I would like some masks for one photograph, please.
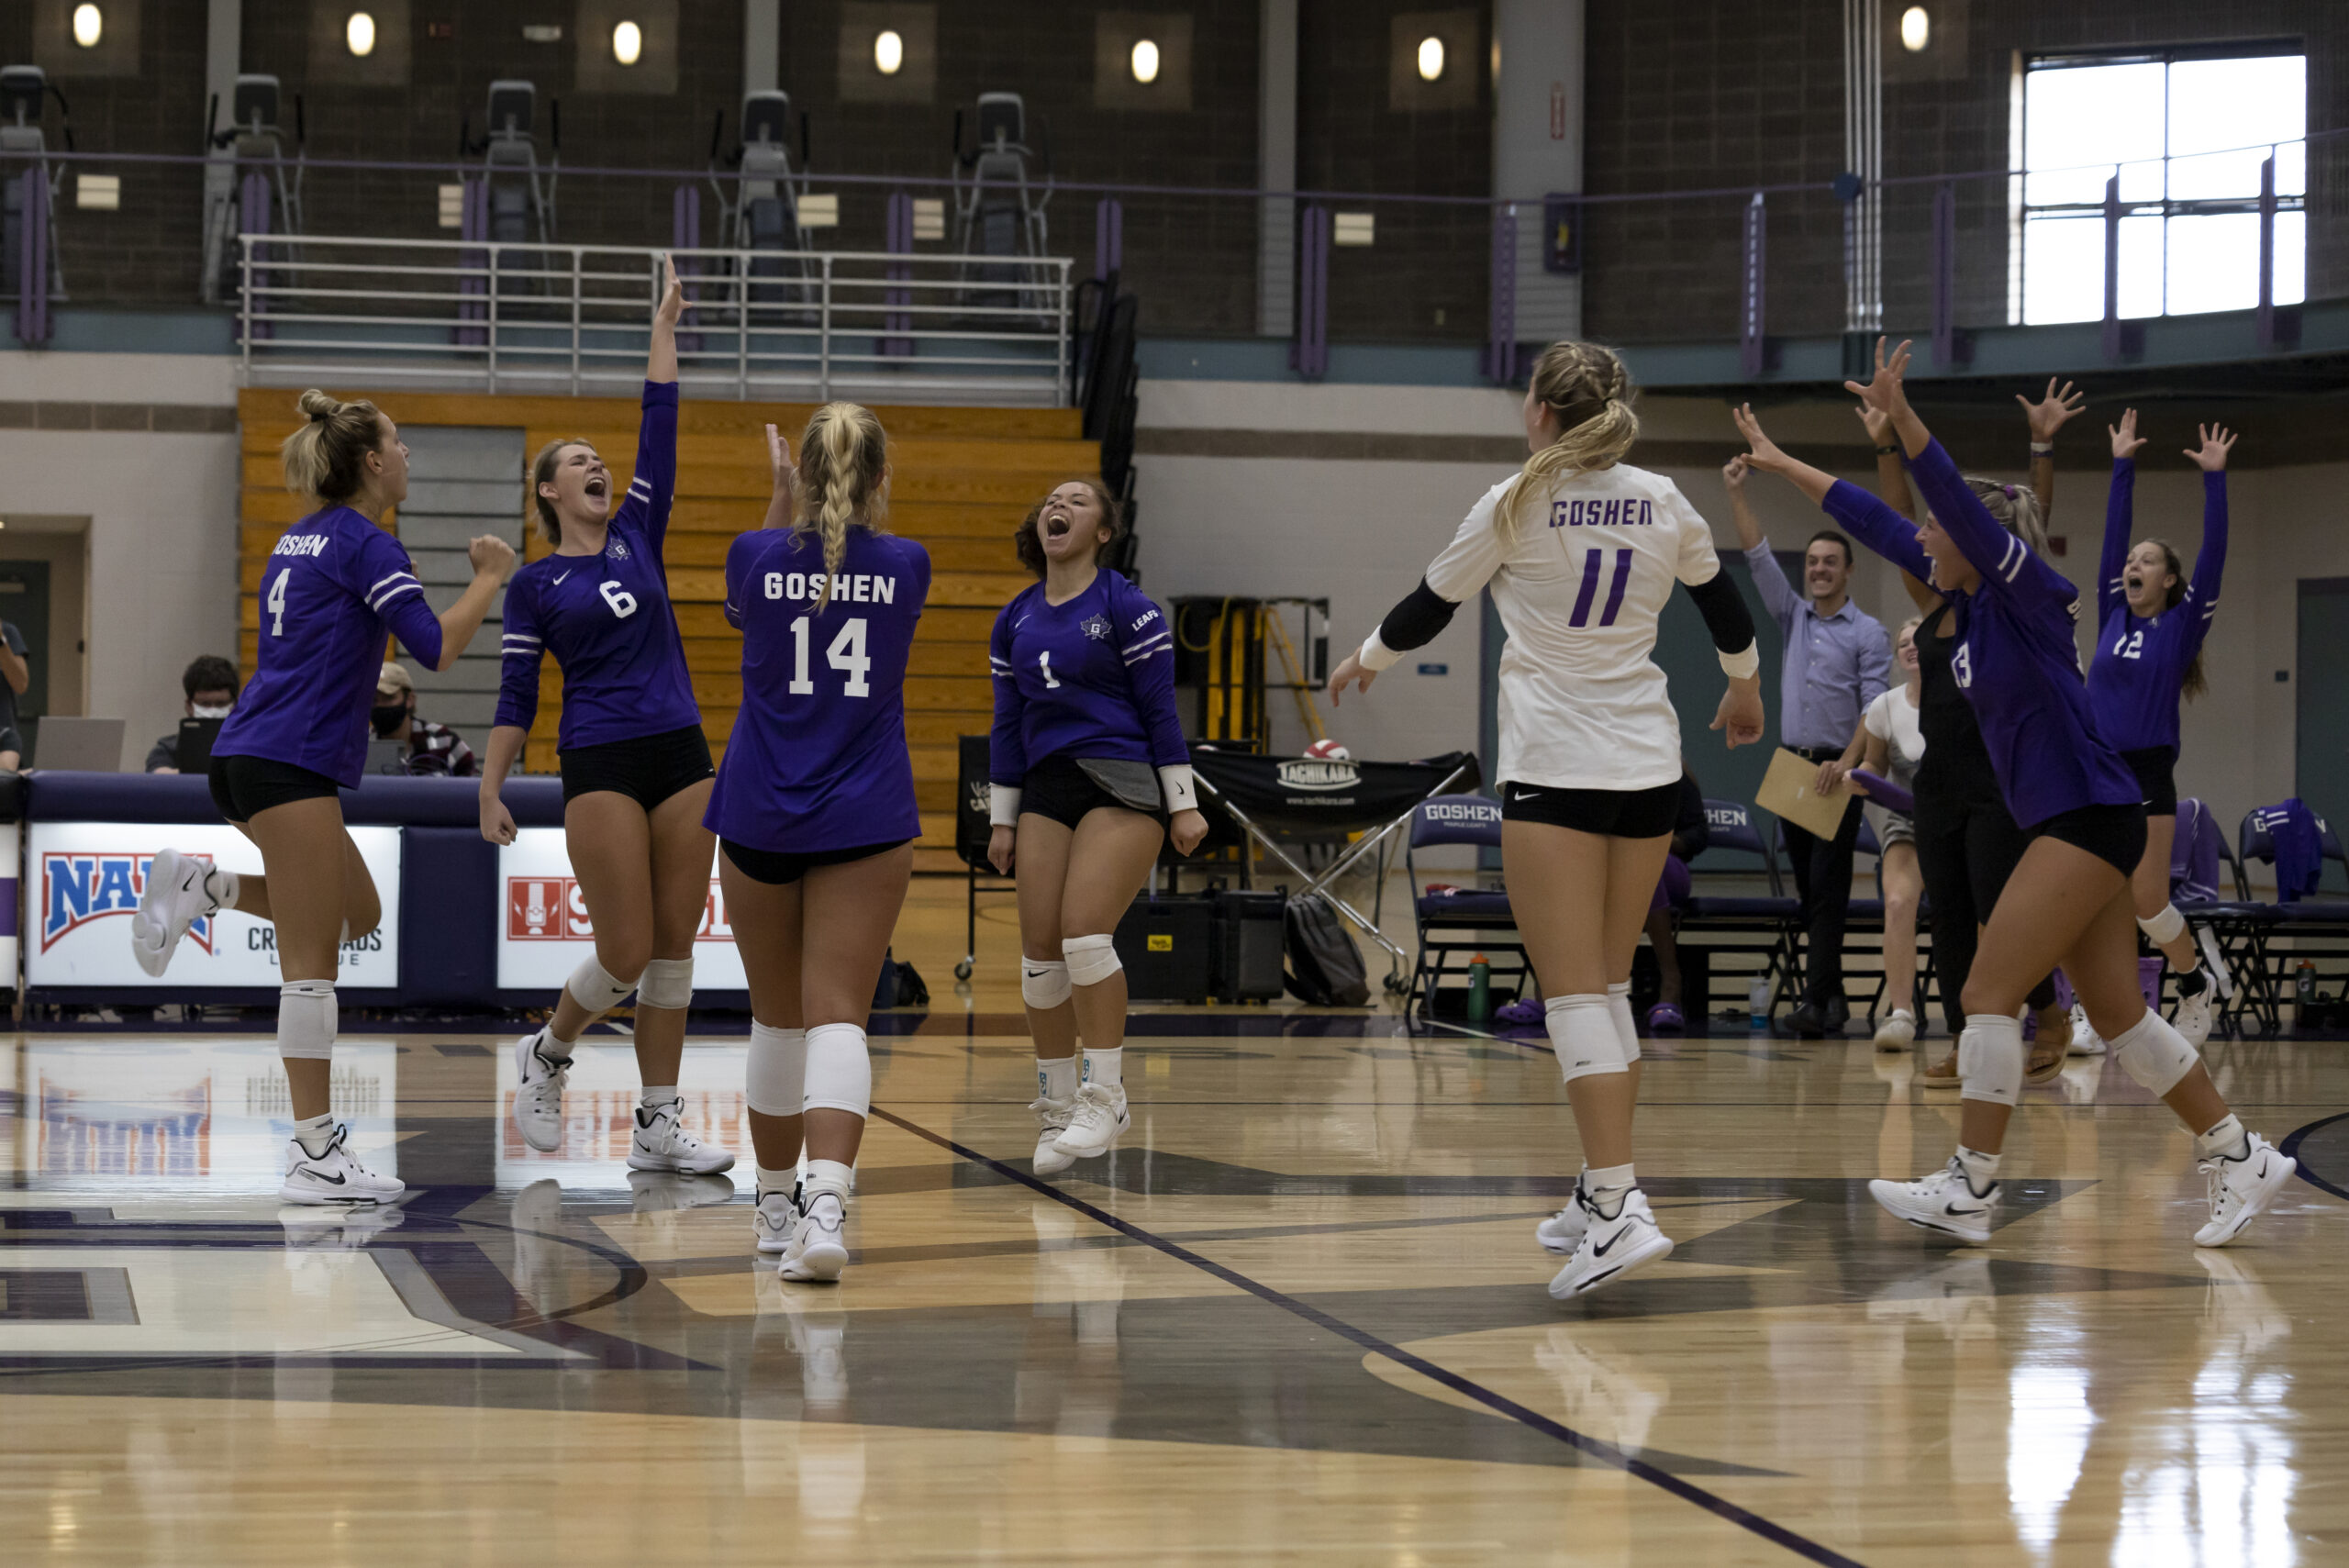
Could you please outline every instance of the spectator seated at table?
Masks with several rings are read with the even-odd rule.
[[[202,655],[191,662],[183,673],[184,714],[190,718],[225,718],[236,704],[240,684],[235,664],[217,655]],[[158,738],[146,759],[144,771],[150,773],[176,773],[182,771],[178,765],[179,734],[175,731]]]
[[[411,776],[476,776],[479,764],[474,751],[456,732],[446,726],[416,717],[417,696],[410,673],[398,662],[387,662],[383,665],[371,711],[373,732],[378,740],[396,740],[407,743],[406,772]]]

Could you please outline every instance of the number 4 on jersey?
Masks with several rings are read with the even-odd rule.
[[[293,569],[289,566],[279,573],[266,596],[265,606],[272,613],[271,634],[274,636],[283,636],[283,619],[286,605],[287,586]]]
[[[1611,554],[1613,560],[1612,579],[1598,624],[1602,628],[1614,626],[1626,594],[1634,551],[1631,547],[1618,547],[1608,552],[1596,548],[1585,551],[1583,576],[1569,625],[1576,629],[1588,627],[1591,607],[1603,570],[1602,555]]]

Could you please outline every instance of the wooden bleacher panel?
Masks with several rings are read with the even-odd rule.
[[[960,871],[952,851],[959,734],[984,732],[992,718],[985,646],[998,608],[1030,581],[1014,559],[1010,539],[1025,511],[1062,479],[1098,472],[1098,446],[1081,439],[1076,410],[877,406],[892,439],[891,528],[930,549],[934,576],[907,681],[907,728],[924,831],[916,856],[917,870]],[[761,523],[771,491],[763,429],[771,421],[796,441],[814,406],[688,401],[681,405],[677,488],[665,557],[688,666],[714,753],[721,755],[740,699],[740,639],[722,615],[723,562],[732,537]],[[640,407],[633,399],[342,390],[337,396],[370,398],[410,432],[436,426],[522,428],[526,455],[555,438],[593,441],[623,491],[631,479]],[[277,448],[296,425],[291,389],[247,389],[239,395],[243,467],[239,663],[249,677],[257,656],[262,563],[283,528],[305,514],[304,503],[283,489]],[[553,772],[562,684],[551,662],[542,668],[540,709],[521,763],[527,772]],[[551,552],[531,521],[525,545],[527,560]],[[517,476],[517,533],[523,531],[521,476]]]

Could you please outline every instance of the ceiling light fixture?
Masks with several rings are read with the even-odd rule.
[[[623,67],[636,65],[641,55],[643,39],[641,28],[634,20],[622,20],[614,27],[611,39],[614,57]]]
[[[876,70],[885,76],[893,76],[898,72],[904,62],[904,40],[899,33],[891,29],[885,29],[878,33],[874,42],[874,60]]]
[[[1909,52],[1921,52],[1929,46],[1931,39],[1931,21],[1927,12],[1922,6],[1912,6],[1902,14],[1899,26],[1902,45]]]
[[[1446,50],[1443,41],[1439,38],[1431,35],[1420,41],[1417,50],[1417,71],[1422,81],[1431,83],[1442,77],[1446,61]]]
[[[1130,52],[1130,70],[1135,81],[1143,84],[1150,84],[1157,79],[1161,63],[1160,49],[1152,39],[1143,39],[1133,43]]]
[[[83,49],[94,48],[103,39],[104,19],[100,7],[95,4],[84,3],[77,6],[72,15],[72,32],[75,42]]]
[[[375,47],[377,33],[375,20],[368,11],[355,11],[348,17],[345,29],[346,44],[351,55],[362,58],[369,56]]]

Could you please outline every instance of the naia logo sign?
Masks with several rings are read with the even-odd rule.
[[[40,951],[44,952],[72,932],[93,921],[114,916],[128,916],[137,909],[153,858],[152,852],[50,852],[40,855]],[[208,916],[195,920],[185,939],[208,953],[214,952],[215,919]],[[195,856],[208,862],[208,856]]]

